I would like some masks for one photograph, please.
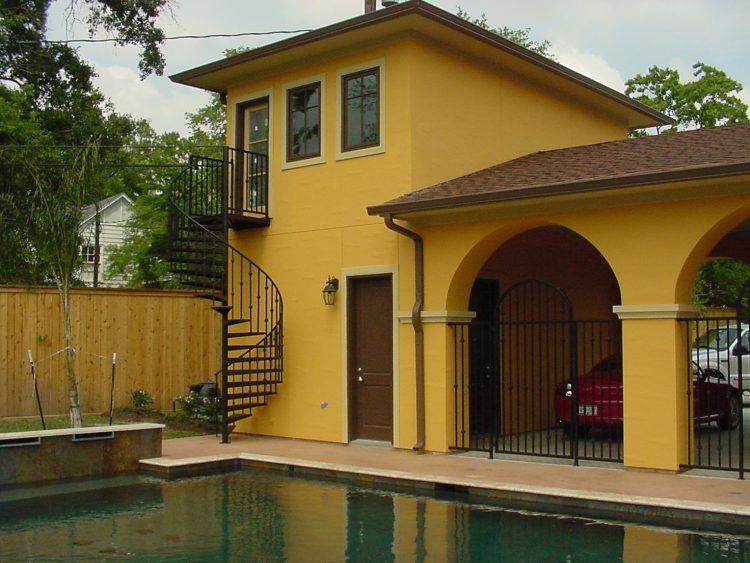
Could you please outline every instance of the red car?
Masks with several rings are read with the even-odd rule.
[[[578,403],[577,408],[577,424],[580,429],[586,430],[594,428],[617,429],[622,428],[623,416],[623,399],[622,358],[615,356],[610,356],[598,363],[591,371],[577,378]],[[724,430],[737,428],[741,419],[741,403],[738,391],[728,383],[718,370],[703,368],[693,363],[693,388],[694,416],[696,424],[715,421]],[[555,413],[558,424],[567,432],[570,430],[573,383],[564,382],[557,386],[555,397]]]

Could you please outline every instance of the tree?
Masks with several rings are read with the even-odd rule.
[[[33,180],[33,188],[25,209],[29,217],[27,224],[27,236],[37,259],[50,274],[59,292],[65,345],[64,354],[70,406],[70,418],[72,427],[81,427],[82,423],[74,363],[74,344],[71,319],[70,288],[74,285],[81,260],[79,232],[83,205],[98,198],[96,178],[94,172],[99,150],[92,144],[79,152],[71,164],[50,170],[28,161],[23,162]]]
[[[168,287],[172,285],[166,258],[167,238],[166,227],[168,189],[172,178],[177,173],[175,169],[166,167],[184,164],[188,155],[194,153],[205,156],[221,158],[221,148],[226,144],[226,106],[219,94],[212,94],[209,102],[195,112],[186,114],[190,135],[185,138],[174,132],[157,135],[146,121],[137,121],[127,142],[131,145],[163,147],[172,147],[128,153],[128,162],[154,166],[153,168],[133,169],[130,173],[130,184],[140,188],[137,195],[135,213],[128,225],[128,234],[124,244],[111,252],[109,274],[127,278],[129,286]],[[245,47],[225,50],[224,54],[227,58],[250,49]]]
[[[675,122],[674,126],[657,127],[657,133],[667,133],[681,130],[748,122],[748,106],[736,95],[743,90],[742,84],[728,76],[724,71],[697,61],[693,66],[694,81],[682,82],[678,70],[652,66],[647,74],[639,74],[627,81],[625,93],[637,100],[671,117]],[[640,132],[635,135],[642,135],[646,133]]]
[[[555,60],[555,57],[551,50],[551,42],[547,40],[540,41],[536,41],[531,38],[531,28],[517,29],[510,28],[506,26],[494,28],[489,25],[485,13],[478,18],[474,18],[460,7],[458,9],[457,16],[484,29],[492,32],[517,44],[545,57]]]

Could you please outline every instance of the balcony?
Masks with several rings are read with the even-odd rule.
[[[266,226],[270,225],[269,206],[269,172],[267,155],[226,147],[224,151],[224,162],[227,191],[227,213],[230,227],[236,230]]]
[[[221,225],[225,215],[230,229],[238,230],[268,226],[270,222],[269,209],[269,181],[268,156],[239,149],[223,147],[220,157],[214,157],[191,155],[188,166],[176,180],[173,190],[173,199],[184,209],[190,210],[190,217],[204,225]]]

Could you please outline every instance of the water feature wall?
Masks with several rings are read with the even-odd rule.
[[[75,477],[98,476],[137,471],[139,460],[161,456],[162,430],[164,426],[159,424],[142,423],[137,424],[10,433],[0,434],[0,486],[13,485]]]

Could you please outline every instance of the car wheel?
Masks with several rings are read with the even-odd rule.
[[[740,399],[736,393],[731,393],[727,400],[725,413],[719,420],[719,427],[724,430],[734,429],[738,427],[741,421],[742,415],[742,408]]]

